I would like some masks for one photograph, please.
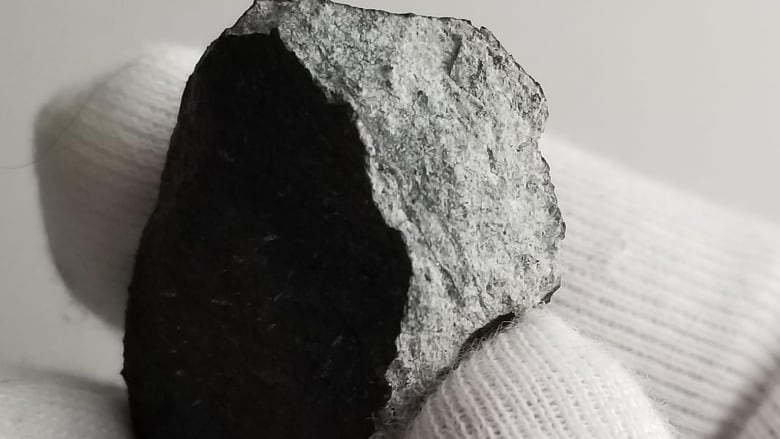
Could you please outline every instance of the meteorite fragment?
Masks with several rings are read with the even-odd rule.
[[[564,229],[545,163],[536,145],[548,112],[542,91],[485,28],[477,29],[467,21],[392,14],[316,0],[260,1],[208,48],[188,82],[163,175],[158,202],[141,240],[127,309],[124,376],[127,383],[134,427],[139,438],[367,438],[378,431],[384,435],[412,415],[417,400],[455,360],[468,337],[499,316],[512,315],[538,303],[558,285],[556,255]]]

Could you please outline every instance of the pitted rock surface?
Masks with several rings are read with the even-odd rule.
[[[520,313],[541,301],[559,285],[557,254],[564,231],[547,165],[536,146],[548,113],[543,91],[489,32],[462,20],[391,14],[318,0],[259,1],[208,49],[188,83],[163,176],[159,201],[142,239],[128,306],[125,367],[134,424],[140,437],[320,437],[365,438],[403,424],[440,373],[452,365],[468,337],[499,316]]]

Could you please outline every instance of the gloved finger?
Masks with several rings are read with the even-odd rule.
[[[631,375],[615,360],[603,352],[597,344],[577,333],[551,312],[538,308],[525,314],[518,323],[486,341],[447,376],[425,403],[408,430],[406,439],[505,438],[673,438],[666,422]]]
[[[184,85],[198,57],[197,52],[179,48],[159,48],[94,84],[77,91],[70,91],[55,98],[40,112],[35,126],[36,165],[43,216],[51,251],[59,271],[74,297],[111,324],[122,325],[126,292],[140,235],[156,199],[159,180]]]
[[[710,203],[684,191],[677,191],[548,136],[540,144],[550,162],[560,206],[567,225],[567,237],[561,251],[561,268],[565,284],[551,303],[552,309],[587,335],[597,336],[639,375],[643,385],[654,399],[665,401],[672,424],[689,438],[736,437],[759,404],[774,371],[780,366],[780,227]]]
[[[0,437],[18,439],[132,439],[128,414],[123,390],[117,387],[94,383],[63,375],[59,376],[28,372],[23,374],[0,374]]]

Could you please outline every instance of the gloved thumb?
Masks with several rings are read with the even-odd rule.
[[[673,437],[666,422],[631,375],[614,359],[608,355],[594,342],[583,337],[550,311],[536,308],[528,312],[514,325],[487,340],[454,369],[427,400],[409,429],[406,439],[571,438],[636,439]]]

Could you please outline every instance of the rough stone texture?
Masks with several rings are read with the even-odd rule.
[[[208,50],[188,83],[162,182],[158,204],[142,238],[128,304],[125,371],[135,428],[140,438],[257,437],[318,437],[363,438],[394,423],[402,425],[438,374],[452,364],[469,336],[500,316],[519,312],[541,301],[559,285],[556,256],[564,230],[545,163],[536,145],[548,112],[540,86],[519,67],[488,30],[475,28],[467,21],[392,14],[316,0],[258,2]]]

